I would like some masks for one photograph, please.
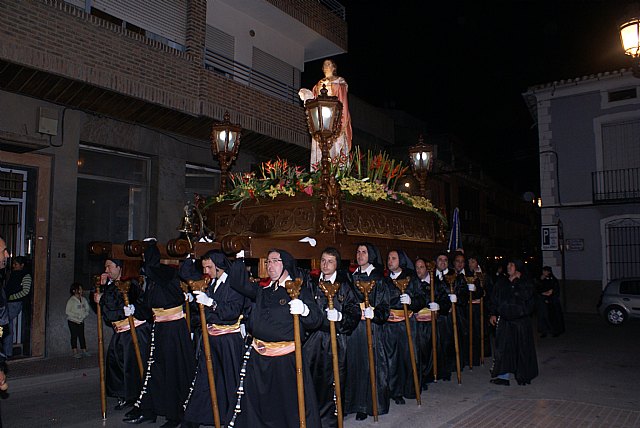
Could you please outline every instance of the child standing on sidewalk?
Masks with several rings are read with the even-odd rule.
[[[88,357],[90,355],[86,348],[86,343],[84,333],[84,319],[90,314],[90,307],[87,299],[82,296],[83,291],[81,283],[73,283],[70,288],[71,296],[66,305],[66,312],[71,338],[71,346],[74,358]],[[79,339],[80,347],[82,352],[78,352],[77,345]]]

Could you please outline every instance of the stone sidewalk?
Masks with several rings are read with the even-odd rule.
[[[461,386],[455,382],[438,382],[422,393],[422,407],[410,400],[403,406],[392,404],[389,414],[380,416],[377,423],[371,418],[361,422],[350,415],[345,418],[345,428],[461,427],[640,427],[640,370],[637,365],[640,354],[640,322],[632,322],[618,328],[608,326],[598,316],[582,315],[567,315],[567,333],[557,338],[538,339],[537,345],[540,376],[527,386],[519,386],[514,382],[508,387],[489,384],[489,365],[463,371]],[[4,427],[128,427],[121,421],[124,412],[113,412],[114,400],[108,399],[107,419],[103,421],[100,416],[97,360],[95,356],[78,360],[67,356],[38,360],[10,361],[10,396],[1,402]],[[149,426],[160,426],[165,420],[158,417],[158,422]]]

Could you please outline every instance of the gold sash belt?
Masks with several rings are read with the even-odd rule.
[[[295,351],[295,342],[291,341],[273,342],[267,342],[254,338],[252,343],[252,347],[260,354],[266,356],[273,357],[286,355],[291,353]]]
[[[240,333],[240,324],[243,317],[241,314],[235,324],[229,325],[211,324],[207,324],[207,331],[210,336],[216,336],[234,333]]]
[[[125,332],[130,330],[130,325],[127,317],[125,319],[113,322],[112,324],[114,329],[116,333],[120,333]],[[136,328],[140,325],[144,324],[146,321],[142,320],[142,321],[134,318],[134,324]]]
[[[424,308],[419,311],[419,312],[415,313],[415,317],[416,321],[423,322],[430,322],[431,320],[431,312],[429,308]]]
[[[390,313],[387,321],[390,322],[400,322],[405,320],[404,310],[402,309],[390,309]],[[408,316],[411,317],[412,315],[412,311],[408,311]]]
[[[173,308],[166,309],[160,308],[152,308],[154,316],[154,321],[159,323],[163,322],[167,322],[177,320],[184,318],[184,313],[181,305]]]

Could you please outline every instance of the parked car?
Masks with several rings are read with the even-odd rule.
[[[602,293],[597,306],[599,313],[604,316],[607,322],[612,325],[620,325],[632,318],[640,318],[640,278],[625,278],[613,280],[608,283]]]

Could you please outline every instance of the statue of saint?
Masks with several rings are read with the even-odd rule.
[[[345,79],[336,75],[337,68],[335,63],[330,59],[326,59],[323,63],[323,72],[325,77],[318,82],[311,91],[305,88],[300,89],[299,94],[302,101],[315,98],[320,94],[323,84],[326,86],[329,96],[336,96],[342,104],[342,124],[340,133],[334,141],[330,150],[330,157],[333,159],[342,155],[348,155],[351,148],[352,132],[351,121],[348,106],[348,96],[347,98],[348,86]],[[311,155],[310,163],[312,172],[318,169],[321,158],[321,149],[318,141],[312,138]]]

